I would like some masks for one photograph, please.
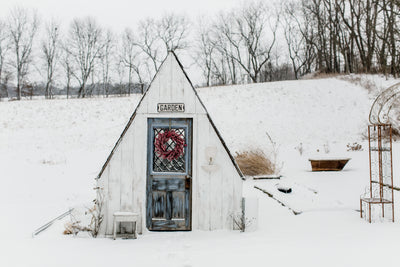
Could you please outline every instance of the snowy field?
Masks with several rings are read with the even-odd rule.
[[[207,232],[199,231],[170,233],[156,232],[147,233],[134,240],[91,239],[84,235],[76,237],[62,235],[64,219],[33,239],[31,235],[35,229],[72,207],[90,206],[94,195],[94,179],[139,101],[139,96],[102,99],[42,100],[12,102],[0,102],[0,168],[1,172],[0,203],[1,218],[0,223],[0,266],[119,266],[228,266],[397,266],[395,258],[400,238],[400,207],[396,201],[395,209],[396,223],[380,222],[370,224],[359,218],[359,198],[368,182],[369,177],[367,145],[365,135],[369,110],[376,92],[370,92],[358,85],[336,78],[316,80],[291,81],[261,84],[203,88],[199,89],[199,94],[232,152],[255,148],[259,148],[268,153],[272,150],[266,131],[279,148],[279,161],[284,162],[281,181],[245,181],[244,195],[259,198],[259,215],[258,230],[254,232],[220,231]],[[312,173],[308,158],[317,156],[352,158],[342,172],[324,172]],[[394,177],[396,186],[400,185],[400,143],[394,146]],[[254,187],[255,185],[268,191],[287,206],[301,213],[296,215]],[[379,89],[385,88],[396,81],[372,76]],[[294,193],[287,195],[278,192],[275,186],[279,183],[291,186]],[[356,142],[363,145],[364,151],[346,152],[346,144]],[[301,142],[304,152],[301,156],[298,150]]]

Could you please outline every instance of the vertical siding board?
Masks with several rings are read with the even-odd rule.
[[[192,181],[192,200],[191,204],[192,220],[192,229],[199,229],[199,224],[198,219],[199,221],[198,211],[197,213],[199,202],[198,204],[198,199],[197,194],[198,196],[199,181],[198,176],[199,178],[199,172],[198,170],[199,166],[197,158],[198,158],[198,146],[195,144],[198,144],[199,133],[198,129],[198,116],[194,115],[192,123]]]
[[[111,161],[109,165],[108,194],[108,205],[107,228],[107,233],[108,235],[112,234],[113,228],[112,230],[113,222],[113,213],[120,210],[120,185],[121,179],[120,181],[121,175],[121,149],[120,145],[115,152]]]
[[[132,211],[133,209],[132,195],[133,177],[134,160],[133,153],[133,138],[134,126],[127,131],[124,139],[121,143],[121,158],[122,162],[121,169],[121,211]]]
[[[133,179],[134,179],[133,186],[133,195],[134,211],[140,214],[140,220],[138,223],[138,232],[142,233],[145,228],[145,216],[146,194],[146,178],[147,156],[147,119],[142,115],[137,117],[136,125],[135,126],[137,130],[134,134],[134,144],[135,148],[134,153],[134,159],[136,163],[135,165]]]
[[[141,127],[139,128],[143,129],[139,132],[138,140],[143,141],[142,144],[144,147],[140,152],[140,164],[138,167],[140,176],[138,177],[140,182],[139,190],[138,195],[138,203],[140,207],[139,211],[142,215],[141,218],[142,232],[144,228],[145,230],[145,218],[146,206],[145,208],[146,202],[146,186],[147,164],[147,137],[148,139],[147,132],[147,118],[142,117],[140,123]]]
[[[161,83],[159,83],[159,97],[157,102],[152,102],[156,105],[158,103],[167,103],[171,102],[171,82],[172,77],[171,72],[172,71],[170,67],[166,69],[166,67],[170,66],[171,59],[167,59],[165,63],[167,65],[162,66],[162,67],[164,71],[159,72],[159,81],[164,81]]]
[[[198,101],[194,92],[189,82],[184,74],[179,70],[178,74],[177,74],[179,78],[180,84],[182,84],[182,88],[183,92],[182,91],[181,98],[182,100],[185,104],[186,113],[196,113],[196,102]]]
[[[223,197],[224,195],[223,212],[225,217],[224,222],[224,228],[232,229],[232,219],[231,217],[235,211],[235,206],[237,201],[234,196],[234,186],[235,180],[242,181],[236,170],[232,164],[229,157],[225,152],[223,155],[221,155],[221,159],[224,164],[222,167],[224,170],[223,182],[224,186]],[[223,145],[219,144],[220,149],[224,150]]]
[[[219,166],[218,170],[210,173],[210,182],[209,186],[210,196],[210,226],[211,230],[222,229],[221,215],[222,211],[221,206],[222,208],[222,192],[225,190],[222,186],[222,169],[224,168],[223,161],[220,160],[222,156],[223,151],[219,147],[215,145],[220,140],[218,140],[213,128],[209,126],[209,132],[210,140],[208,146],[216,146],[217,150],[216,158],[214,159],[215,163]]]
[[[225,197],[227,197],[226,190],[225,186],[229,186],[230,185],[226,183],[225,178],[227,174],[224,167],[223,169],[222,166],[219,171],[220,171],[220,181],[221,191],[219,192],[220,194],[220,200],[219,207],[220,211],[219,216],[219,220],[220,226],[219,224],[219,229],[227,229],[226,224],[226,209],[224,208],[228,199]],[[219,161],[221,161],[221,156],[220,154]]]
[[[216,164],[220,166],[219,170],[213,173],[211,178],[212,182],[210,189],[213,197],[212,202],[212,207],[211,213],[214,219],[212,221],[212,229],[232,229],[231,217],[233,212],[237,210],[238,200],[240,198],[235,198],[235,188],[234,186],[237,180],[241,184],[241,179],[233,165],[230,159],[212,127],[210,127],[210,135],[212,137],[217,148]],[[241,190],[240,195],[241,197]]]
[[[201,164],[202,165],[206,164],[205,148],[208,144],[209,140],[209,130],[210,126],[208,120],[206,116],[198,116],[198,125],[199,137],[197,145],[198,147],[197,161],[198,163],[199,176],[197,177],[198,181],[198,194],[196,195],[198,203],[197,209],[199,220],[199,228],[202,230],[210,230],[210,194],[209,190],[210,182],[210,174],[201,168]]]
[[[109,171],[109,167],[107,167],[103,174],[97,182],[97,186],[103,190],[99,191],[103,194],[104,200],[102,209],[103,221],[100,227],[99,231],[100,235],[104,235],[107,231],[107,217],[109,216],[108,211],[108,197],[107,199],[108,193],[108,183]]]
[[[198,100],[189,82],[184,74],[175,58],[171,57],[165,61],[151,85],[150,89],[147,93],[140,106],[138,112],[144,114],[158,114],[157,109],[157,103],[185,103],[185,114],[193,114],[197,111],[205,114],[205,111]],[[166,113],[165,116],[172,115]]]
[[[107,195],[105,195],[107,199],[107,217],[103,218],[106,222],[107,227],[106,230],[106,235],[110,235],[112,233],[113,229],[113,215],[111,203],[113,200],[113,193],[110,189],[110,183],[111,167],[113,160],[111,160],[108,166],[108,176],[107,191]]]
[[[211,217],[212,215],[211,226],[212,229],[219,229],[223,228],[228,229],[232,229],[232,220],[231,216],[236,212],[239,212],[241,207],[242,187],[242,181],[230,159],[213,128],[210,125],[210,139],[212,140],[209,145],[213,143],[216,144],[217,150],[216,163],[220,166],[219,170],[211,174],[211,180],[210,189],[212,197],[211,202]]]
[[[176,62],[171,58],[170,64],[170,68],[169,87],[169,101],[167,102],[172,102],[177,103],[182,102],[181,100],[183,95],[181,82],[178,80],[177,71],[179,71],[179,66],[177,66]]]
[[[225,197],[230,200],[229,202],[225,203],[225,208],[224,206],[226,217],[226,222],[225,220],[226,225],[225,227],[229,229],[233,229],[233,221],[231,217],[232,216],[234,215],[235,211],[235,205],[240,205],[240,203],[234,203],[238,201],[238,200],[234,198],[234,186],[235,180],[241,180],[236,170],[232,165],[231,167],[227,168],[226,173],[225,179],[228,184],[226,186],[225,192],[223,192],[227,195]]]
[[[239,212],[240,211],[242,210],[241,206],[242,198],[242,185],[243,185],[242,181],[238,175],[238,173],[236,177],[239,179],[233,179],[234,184],[233,187],[233,192],[234,202],[232,203],[235,203],[234,210]]]
[[[175,78],[176,84],[179,84],[179,88],[176,96],[178,101],[184,103],[185,103],[185,112],[188,113],[193,114],[194,108],[194,99],[195,97],[193,92],[190,92],[193,90],[187,90],[189,83],[185,78],[178,64],[175,65],[178,65],[174,72],[174,76]]]

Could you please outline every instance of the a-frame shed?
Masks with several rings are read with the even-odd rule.
[[[104,197],[102,213],[104,217],[99,233],[102,237],[113,234],[113,214],[118,211],[129,211],[139,213],[138,233],[143,233],[147,230],[187,230],[198,229],[203,230],[234,229],[232,215],[241,212],[242,186],[243,176],[230,152],[174,53],[170,52],[158,71],[148,89],[143,96],[124,130],[102,168],[97,178],[98,186]]]

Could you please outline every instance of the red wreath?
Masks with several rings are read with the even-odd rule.
[[[184,138],[173,130],[168,130],[163,133],[159,133],[155,139],[154,145],[155,147],[155,153],[160,157],[163,159],[167,159],[171,161],[180,157],[184,152],[183,150],[186,146]],[[174,149],[170,150],[166,149],[169,148],[166,144],[171,139],[175,144],[175,145]]]

